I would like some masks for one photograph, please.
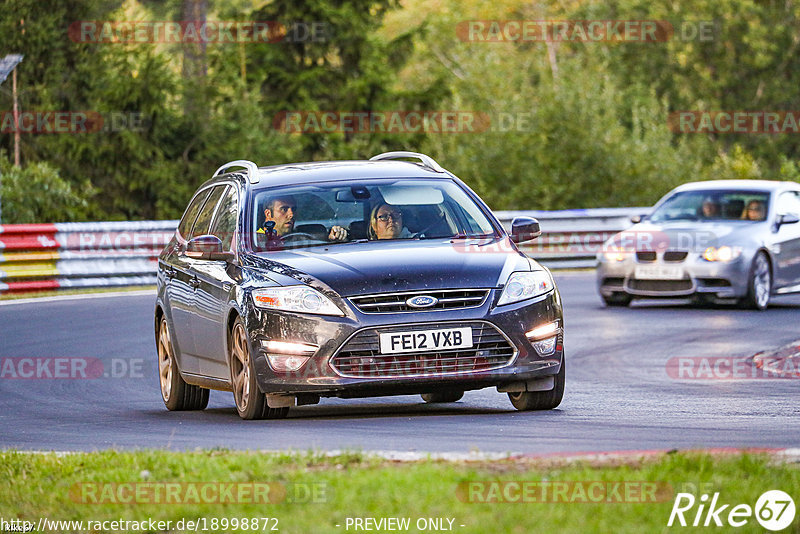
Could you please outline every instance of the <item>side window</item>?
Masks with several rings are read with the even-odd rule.
[[[228,251],[233,251],[232,246],[234,234],[237,228],[238,206],[237,190],[233,187],[229,187],[218,208],[210,233],[220,238],[223,245],[223,250]]]
[[[178,233],[185,238],[188,238],[189,231],[210,191],[210,189],[207,189],[196,195],[187,208],[178,226]]]
[[[205,203],[199,213],[191,230],[190,239],[197,236],[208,234],[211,221],[214,215],[215,209],[227,186],[221,185],[213,188]]]
[[[793,192],[785,192],[778,198],[776,209],[777,214],[792,214],[800,216],[800,194]]]

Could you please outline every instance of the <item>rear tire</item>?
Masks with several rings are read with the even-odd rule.
[[[159,376],[162,399],[167,409],[173,411],[204,410],[208,404],[210,391],[199,386],[187,384],[181,376],[177,366],[166,317],[162,316],[159,326],[159,333],[157,345]]]
[[[766,310],[769,304],[772,287],[771,270],[769,261],[765,253],[762,251],[757,253],[753,260],[748,277],[748,283],[747,294],[744,298],[740,300],[740,306],[744,308],[754,309],[760,311]]]
[[[542,410],[548,410],[556,408],[561,402],[563,398],[565,386],[565,360],[562,360],[561,369],[554,378],[554,388],[549,391],[532,391],[508,393],[509,399],[516,409],[521,411]]]
[[[427,403],[451,403],[456,402],[462,398],[464,394],[464,391],[456,390],[447,390],[438,392],[421,394],[422,399]]]
[[[624,293],[615,292],[609,296],[601,295],[602,298],[606,306],[611,307],[625,307],[629,306],[633,299],[631,295]]]
[[[272,419],[284,418],[288,413],[289,407],[275,408],[269,408],[265,395],[258,389],[254,367],[249,346],[249,342],[245,327],[241,317],[237,317],[234,323],[229,336],[229,365],[233,390],[237,411],[240,417],[245,420]]]

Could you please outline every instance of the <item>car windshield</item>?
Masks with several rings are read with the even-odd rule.
[[[325,245],[371,241],[478,237],[496,234],[494,227],[481,209],[463,189],[452,180],[397,179],[309,185],[259,190],[253,196],[251,226],[253,248],[257,251],[302,248]]]
[[[648,218],[653,222],[661,222],[677,220],[708,221],[732,220],[761,221],[765,220],[770,193],[761,191],[750,191],[700,190],[679,192],[672,195],[657,208]]]

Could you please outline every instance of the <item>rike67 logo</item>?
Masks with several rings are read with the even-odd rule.
[[[677,493],[667,526],[692,526],[741,527],[747,524],[753,516],[763,528],[772,531],[779,531],[785,529],[791,525],[795,516],[795,504],[792,498],[786,493],[780,490],[771,490],[762,494],[756,502],[754,508],[747,504],[739,504],[734,506],[720,502],[720,492],[714,493],[709,503],[709,495],[703,494],[698,500],[691,493]]]

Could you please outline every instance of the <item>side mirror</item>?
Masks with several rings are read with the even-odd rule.
[[[800,222],[800,217],[794,214],[782,214],[777,217],[776,224],[777,228],[781,228],[779,227],[786,224],[794,224]]]
[[[233,253],[223,251],[222,241],[217,236],[211,235],[201,235],[190,240],[187,244],[186,255],[191,258],[198,259],[227,261],[233,258]]]
[[[643,216],[641,215],[634,215],[630,217],[630,222],[636,224],[640,223],[643,220]]]
[[[511,240],[515,243],[521,243],[535,239],[541,235],[541,229],[538,220],[530,217],[518,217],[513,219],[511,226]]]

